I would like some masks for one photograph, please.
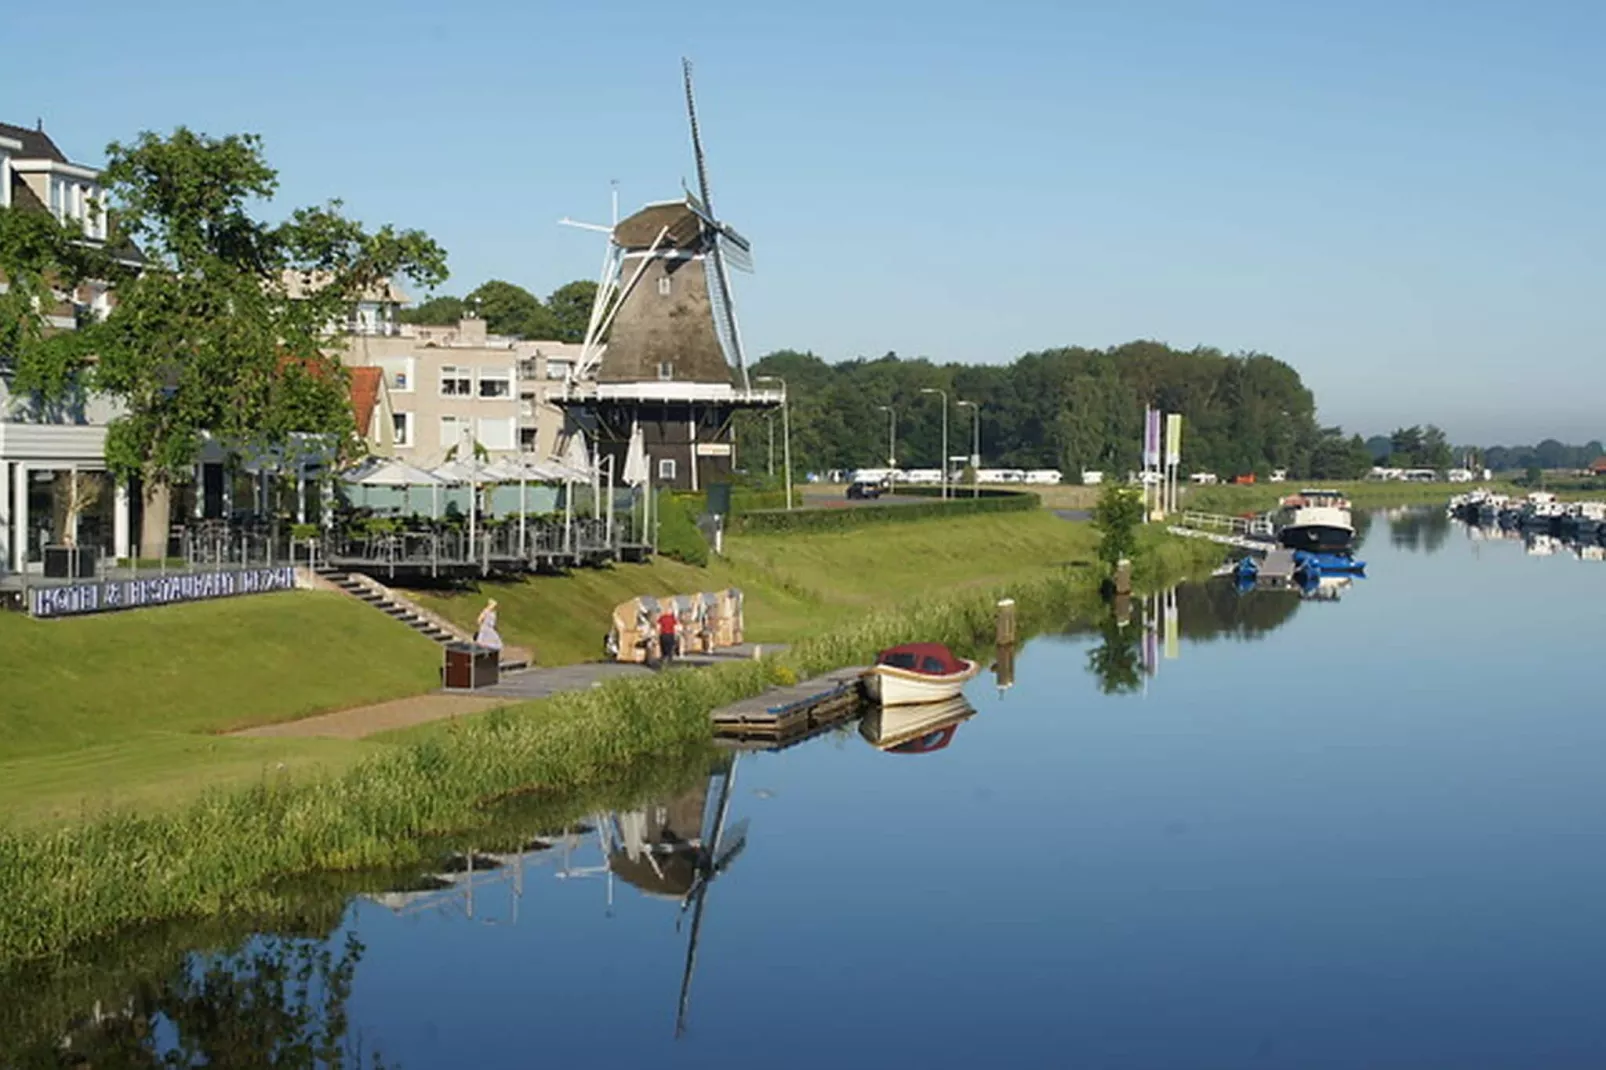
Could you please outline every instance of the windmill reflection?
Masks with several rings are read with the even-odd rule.
[[[740,751],[718,758],[707,776],[678,796],[631,809],[595,815],[594,840],[603,861],[596,865],[575,865],[574,856],[584,844],[570,840],[561,845],[559,879],[598,877],[606,881],[607,910],[612,913],[616,878],[650,897],[678,902],[677,931],[688,930],[675,1027],[677,1038],[685,1032],[700,940],[711,888],[717,878],[726,872],[747,844],[747,821],[729,822]]]

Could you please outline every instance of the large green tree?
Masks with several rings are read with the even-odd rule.
[[[552,337],[556,328],[551,313],[534,294],[515,284],[502,280],[491,280],[476,288],[465,299],[466,308],[484,319],[488,331],[495,334],[527,339],[547,339]]]
[[[79,349],[94,351],[91,386],[118,399],[125,411],[108,429],[106,452],[109,467],[121,477],[139,477],[143,492],[142,554],[159,555],[165,550],[170,485],[189,478],[204,442],[214,438],[229,448],[259,450],[281,447],[294,435],[314,435],[344,446],[354,440],[346,377],[337,355],[328,353],[329,325],[343,320],[361,295],[389,278],[405,277],[422,286],[437,285],[446,275],[444,252],[422,232],[385,226],[371,232],[342,214],[340,203],[297,210],[273,224],[252,213],[277,190],[277,177],[255,135],[206,136],[181,127],[166,137],[146,131],[128,144],[111,144],[103,182],[124,231],[147,254],[147,269],[119,284],[110,317],[82,331]],[[69,380],[83,367],[77,353],[57,354],[56,381]]]
[[[99,250],[46,212],[16,206],[0,209],[0,279],[7,283],[0,295],[0,375],[7,377],[16,404],[45,410],[78,401],[84,387],[81,372],[87,361],[86,338],[78,332],[52,328],[49,318],[64,296],[88,278],[111,273],[113,265]]]
[[[554,330],[553,340],[566,342],[580,342],[584,340],[598,288],[595,281],[579,280],[564,285],[553,292],[549,297],[546,304],[551,316]]]

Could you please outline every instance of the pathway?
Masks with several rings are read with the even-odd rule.
[[[640,675],[654,671],[640,664],[600,662],[550,667],[539,667],[503,673],[497,686],[470,692],[440,691],[229,733],[241,737],[271,738],[275,737],[355,739],[426,723],[480,713],[501,706],[545,698],[564,692],[583,690],[616,678]],[[691,655],[678,660],[681,666],[699,667],[753,658],[758,648],[753,644],[745,644],[708,655]],[[772,652],[784,649],[784,644],[765,645]]]

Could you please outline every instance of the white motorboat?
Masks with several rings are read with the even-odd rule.
[[[883,706],[894,706],[944,701],[958,695],[965,684],[979,673],[981,667],[977,662],[957,657],[944,645],[933,643],[912,643],[890,648],[879,653],[875,665],[865,672],[864,685],[869,698]]]
[[[945,701],[890,707],[876,707],[867,712],[860,721],[859,730],[864,739],[881,751],[904,754],[923,754],[943,749],[951,742],[958,726],[977,712],[961,694]]]
[[[1330,490],[1304,490],[1283,500],[1279,517],[1278,541],[1284,546],[1291,549],[1327,553],[1344,554],[1352,551],[1355,534],[1349,501],[1339,492]]]

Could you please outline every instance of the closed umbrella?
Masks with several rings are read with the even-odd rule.
[[[476,542],[476,516],[478,509],[478,490],[480,486],[500,482],[488,464],[484,464],[475,458],[451,460],[433,470],[435,475],[450,483],[468,485],[470,489],[469,532],[469,546],[471,555]]]

